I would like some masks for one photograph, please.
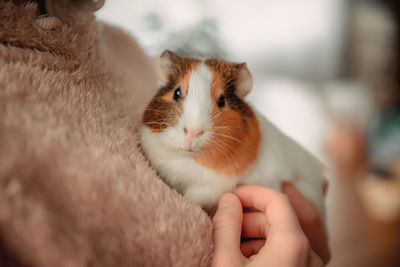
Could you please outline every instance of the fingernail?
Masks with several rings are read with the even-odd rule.
[[[231,193],[225,193],[220,199],[218,203],[218,209],[220,209],[228,207],[232,205],[235,200],[235,196]]]

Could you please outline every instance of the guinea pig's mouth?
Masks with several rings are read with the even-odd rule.
[[[194,141],[189,139],[190,140],[185,140],[183,144],[181,145],[180,149],[184,150],[184,151],[193,154],[191,153],[195,153],[200,152],[201,148],[201,143],[200,145],[198,141]]]
[[[199,151],[194,150],[191,148],[186,148],[188,149],[184,148],[182,148],[180,149],[188,153],[193,154],[199,152]]]
[[[181,147],[180,150],[190,155],[192,155],[200,152],[200,148],[188,147]]]

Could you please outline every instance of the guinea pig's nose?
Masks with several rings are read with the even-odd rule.
[[[184,127],[184,132],[186,136],[194,138],[192,137],[199,137],[204,134],[204,130],[201,128],[190,128]]]

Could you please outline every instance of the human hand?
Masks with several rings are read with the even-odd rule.
[[[327,239],[325,231],[321,221],[316,210],[312,204],[304,197],[301,194],[291,183],[284,182],[282,186],[282,192],[288,196],[293,207],[296,212],[299,221],[301,225],[303,231],[308,238],[310,242],[311,247],[316,254],[323,260],[325,264],[328,263],[331,257],[330,251],[327,244]],[[324,188],[324,194],[327,189],[327,183],[325,183]]]
[[[283,194],[267,188],[253,185],[240,186],[234,191],[235,195],[231,193],[225,194],[219,201],[218,208],[213,220],[214,226],[214,239],[215,243],[214,254],[212,261],[212,266],[278,266],[282,267],[301,266],[324,266],[322,260],[312,251],[307,238],[302,230],[297,218],[295,210],[291,206],[289,198]],[[240,240],[242,229],[244,236],[251,237],[266,238],[266,241],[261,239],[248,241],[240,245]],[[242,207],[256,208],[260,212],[250,212],[243,214]]]

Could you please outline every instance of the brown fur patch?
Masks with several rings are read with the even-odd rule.
[[[220,95],[224,93],[225,86],[225,82],[220,73],[214,73],[213,77],[213,81],[211,83],[211,97],[215,102],[220,96]]]
[[[214,72],[219,74],[226,84],[232,84],[237,76],[238,73],[240,69],[243,64],[233,63],[225,61],[213,59],[205,60],[205,64]]]
[[[206,63],[214,72],[214,77],[211,86],[211,95],[214,107],[212,112],[213,122],[213,132],[208,145],[203,148],[199,154],[195,157],[195,161],[204,166],[218,173],[230,176],[240,176],[256,161],[261,140],[261,133],[259,127],[259,122],[251,108],[241,99],[234,94],[235,88],[234,82],[242,64],[238,64],[215,60],[207,60]],[[226,101],[225,107],[220,108],[216,105],[220,94],[224,94]]]
[[[217,84],[223,84],[224,91],[226,99],[229,103],[230,108],[235,110],[239,112],[243,115],[247,117],[251,117],[254,115],[249,106],[235,94],[235,84],[237,80],[238,76],[240,70],[244,64],[240,63],[232,63],[219,60],[211,59],[205,61],[206,65],[215,73],[214,75],[218,80]]]

